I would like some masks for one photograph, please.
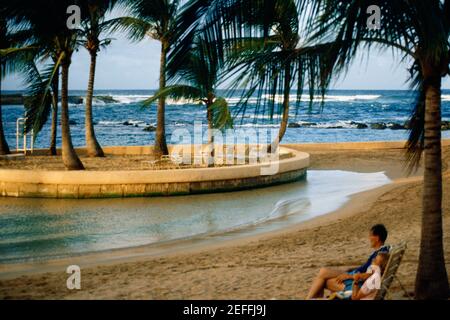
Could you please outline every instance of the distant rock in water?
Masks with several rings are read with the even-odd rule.
[[[313,122],[307,122],[300,124],[304,127],[308,127],[317,126],[317,123]]]
[[[21,94],[7,94],[1,96],[3,106],[4,105],[23,105],[25,100],[26,100],[26,97]],[[120,103],[111,96],[94,96],[93,98],[93,102],[94,104],[100,102],[107,104],[110,103]],[[68,99],[68,103],[73,104],[80,105],[85,103],[85,97],[83,96],[69,96]]]
[[[442,121],[441,124],[441,130],[450,130],[450,121]]]
[[[117,103],[120,102],[116,100],[111,96],[94,96],[94,100],[103,102],[104,103]]]
[[[75,96],[69,96],[68,98],[68,102],[72,104],[82,104],[84,103],[84,99],[83,97]]]
[[[154,126],[150,125],[146,127],[142,130],[148,132],[152,132],[156,131],[157,128]]]
[[[74,120],[69,120],[69,125],[77,125],[78,123]]]
[[[387,128],[387,125],[384,123],[372,123],[371,125],[370,123],[370,128],[376,130],[383,130]]]
[[[354,126],[356,126],[357,129],[364,129],[368,128],[368,125],[364,123],[360,123],[352,121],[350,124]]]
[[[3,105],[23,105],[24,103],[24,96],[23,98],[22,94],[8,94],[6,95],[1,95],[2,106]]]
[[[396,123],[389,123],[388,126],[389,129],[396,130],[403,130],[405,129],[404,125],[403,125]]]
[[[126,120],[128,121],[124,121],[122,124],[126,126],[130,126],[133,125],[130,121]]]
[[[318,125],[316,124],[318,123],[310,122],[304,122],[300,123],[292,122],[293,123],[289,123],[288,126],[289,128],[293,128],[310,127]]]

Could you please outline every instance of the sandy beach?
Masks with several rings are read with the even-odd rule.
[[[408,249],[397,275],[409,291],[413,291],[418,258],[421,217],[421,169],[407,177],[404,167],[404,151],[393,144],[380,147],[373,143],[361,143],[354,145],[336,144],[332,147],[321,148],[316,145],[289,145],[311,154],[311,169],[330,170],[345,170],[361,172],[384,172],[394,182],[380,188],[355,195],[345,206],[334,212],[287,229],[249,238],[226,242],[165,255],[136,258],[128,261],[124,259],[109,263],[82,267],[82,289],[71,291],[66,288],[65,266],[47,273],[28,274],[13,278],[0,280],[0,299],[303,299],[315,275],[321,266],[336,267],[348,267],[361,264],[370,252],[367,239],[368,228],[375,223],[384,223],[389,231],[388,243],[395,244],[402,240],[408,241]],[[443,147],[444,169],[444,195],[443,199],[444,221],[444,240],[447,269],[450,274],[450,145],[447,140]],[[395,281],[391,291],[391,298],[402,299],[406,298]]]

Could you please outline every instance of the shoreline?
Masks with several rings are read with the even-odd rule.
[[[405,218],[405,211],[421,209],[415,204],[402,209],[404,203],[399,199],[420,188],[422,178],[419,171],[415,176],[406,178],[396,170],[402,163],[387,162],[386,158],[395,156],[400,160],[399,151],[396,147],[385,149],[352,149],[311,151],[312,161],[312,169],[322,169],[330,166],[331,155],[339,155],[331,169],[344,169],[348,166],[353,166],[353,171],[366,172],[385,167],[387,174],[393,181],[389,184],[375,189],[352,195],[347,203],[336,211],[278,230],[242,238],[226,240],[216,243],[195,245],[188,249],[182,248],[166,253],[149,255],[145,248],[125,249],[134,251],[134,258],[121,257],[120,253],[102,252],[104,261],[95,263],[98,253],[87,259],[80,265],[87,274],[88,291],[71,292],[61,287],[56,280],[66,279],[65,266],[62,262],[37,265],[38,270],[10,277],[0,277],[0,298],[33,298],[37,297],[50,298],[151,298],[171,299],[176,298],[269,298],[273,296],[279,298],[288,297],[300,298],[305,290],[292,288],[285,282],[294,276],[287,272],[282,275],[271,274],[275,279],[266,279],[271,283],[284,283],[289,289],[267,287],[252,275],[248,274],[249,281],[243,273],[253,270],[267,269],[268,276],[279,268],[293,271],[298,277],[302,278],[301,287],[307,287],[320,266],[326,265],[343,266],[350,266],[360,261],[367,254],[366,241],[366,226],[375,221],[367,216],[375,214],[379,218],[397,220],[403,218],[391,215],[391,211],[399,211]],[[418,228],[415,224],[409,228],[402,224],[412,224],[412,218],[398,223],[385,222],[393,233],[390,244],[404,238],[401,234],[417,235]],[[150,294],[147,289],[133,293],[140,281],[151,281],[155,287],[160,280],[165,284],[165,289],[158,293]],[[409,271],[416,258],[419,244],[412,242],[407,254],[404,264]],[[293,268],[292,259],[299,257],[291,252],[303,252],[299,270]],[[448,169],[450,147],[447,139],[444,155],[444,169]],[[231,290],[215,291],[210,287],[218,288],[210,282],[217,281]],[[202,292],[191,289],[181,289],[177,294],[169,284],[176,287],[192,285]],[[245,258],[250,253],[262,258],[261,263],[250,264],[246,261],[257,259],[253,257]],[[92,284],[106,278],[114,283],[101,285],[101,290]],[[196,283],[194,279],[208,279],[209,287]],[[151,272],[152,277],[136,274],[137,270]],[[193,280],[182,277],[185,272],[196,275]],[[349,252],[344,248],[350,245],[356,246],[354,252]],[[324,257],[317,254],[319,248],[330,255]],[[444,182],[448,185],[449,171],[444,173]],[[48,294],[43,292],[36,284],[51,290]],[[119,281],[125,281],[125,288],[117,287]],[[411,288],[411,280],[409,276],[406,286]],[[356,245],[354,237],[363,240]],[[347,258],[336,256],[336,251]],[[271,261],[273,267],[267,266],[267,261]],[[159,270],[163,274],[156,274],[154,269]],[[172,275],[173,279],[166,277],[166,273]],[[444,213],[448,214],[446,207],[444,202]],[[446,245],[447,255],[450,248]],[[382,209],[387,205],[390,209]],[[365,162],[366,158],[373,161]]]

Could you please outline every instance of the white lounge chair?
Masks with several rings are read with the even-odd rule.
[[[375,300],[383,300],[387,297],[389,289],[394,279],[398,282],[403,291],[405,292],[407,297],[410,298],[408,293],[396,275],[396,273],[401,263],[404,254],[406,250],[407,246],[405,242],[402,242],[397,245],[391,247],[389,254],[389,259],[382,277],[381,282],[381,287],[378,291]]]

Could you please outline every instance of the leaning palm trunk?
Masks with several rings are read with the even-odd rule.
[[[65,166],[69,170],[83,170],[84,166],[78,157],[73,147],[70,131],[69,119],[68,100],[68,82],[69,64],[66,62],[62,64],[62,79],[61,102],[61,115],[62,149],[62,159]]]
[[[448,280],[443,252],[442,206],[442,169],[441,146],[441,76],[440,72],[436,72],[431,68],[424,68],[423,72],[425,79],[425,92],[426,96],[425,107],[424,176],[422,219],[421,242],[418,271],[415,285],[416,299],[447,299],[449,294],[449,289]]]
[[[270,153],[275,152],[278,148],[280,143],[284,136],[287,129],[289,114],[289,109],[290,89],[291,73],[290,66],[287,66],[285,70],[284,86],[283,109],[282,119],[281,122],[277,138],[268,147],[267,152]]]
[[[1,92],[1,79],[0,81],[0,155],[2,155],[9,154],[10,152],[9,147],[6,140],[4,133],[3,125],[2,112]],[[0,75],[2,71],[0,68]],[[3,65],[0,66],[3,68]]]
[[[166,141],[165,132],[165,97],[161,97],[159,100],[157,112],[157,125],[155,137],[155,145],[154,152],[156,156],[164,155],[168,155],[168,149]],[[164,89],[166,85],[166,64],[167,54],[169,46],[166,41],[162,41],[161,44],[162,45],[160,61],[160,77],[159,90]]]
[[[85,135],[87,151],[87,155],[91,157],[104,157],[104,153],[101,147],[96,138],[93,122],[92,107],[93,96],[95,77],[96,65],[96,61],[97,53],[94,51],[90,52],[91,60],[89,78],[86,100],[85,121]]]
[[[10,152],[9,147],[6,140],[4,133],[3,127],[2,112],[2,108],[0,103],[0,155],[2,155],[9,154]]]
[[[59,67],[58,70],[52,82],[52,93],[53,91],[52,100],[52,119],[51,126],[50,147],[49,149],[50,155],[56,155],[57,153],[56,147],[57,131],[57,121],[58,113],[59,91]]]

